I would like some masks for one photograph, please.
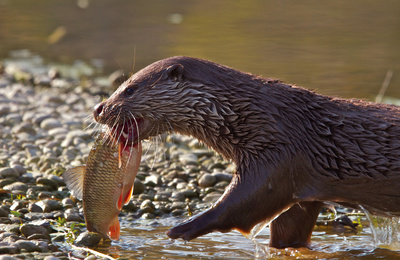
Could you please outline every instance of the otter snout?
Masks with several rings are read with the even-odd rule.
[[[100,123],[102,117],[103,117],[104,111],[104,103],[102,102],[98,104],[94,107],[94,110],[93,115],[96,122]]]

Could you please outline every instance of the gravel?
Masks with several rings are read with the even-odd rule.
[[[82,82],[77,78],[65,77],[56,69],[45,66],[29,70],[34,65],[19,66],[20,62],[8,61],[3,62],[4,70],[0,74],[0,245],[0,259],[44,259],[49,260],[68,259],[72,243],[83,246],[95,246],[101,241],[96,234],[85,232],[82,203],[70,197],[70,193],[60,175],[67,169],[84,164],[94,141],[95,128],[92,124],[91,113],[93,107],[105,97],[96,93],[110,93],[113,87],[96,85],[96,79],[86,78]],[[134,194],[130,202],[123,207],[122,219],[158,219],[161,223],[164,218],[198,213],[199,209],[211,205],[221,195],[231,179],[234,166],[200,145],[198,141],[184,136],[170,135],[162,137],[163,143],[145,141],[141,165],[134,184]]]

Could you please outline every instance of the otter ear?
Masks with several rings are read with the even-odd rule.
[[[184,69],[183,65],[179,64],[175,64],[167,68],[167,72],[168,76],[169,77],[175,80],[175,81],[179,81],[183,79],[184,77]]]

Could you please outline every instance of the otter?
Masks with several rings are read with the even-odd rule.
[[[261,77],[246,73],[206,60],[181,56],[160,60],[139,71],[124,83],[106,100],[98,104],[94,110],[94,117],[97,122],[108,126],[110,133],[122,143],[134,145],[142,139],[168,132],[175,132],[194,137],[237,165],[234,177],[222,196],[211,208],[170,229],[166,234],[173,239],[181,238],[187,241],[214,231],[227,232],[234,229],[247,236],[264,224],[270,223],[270,246],[275,248],[296,247],[309,247],[311,234],[320,211],[326,201],[354,208],[363,208],[371,213],[386,216],[400,216],[400,108],[393,105],[378,104],[354,99],[344,99],[320,95],[312,91],[276,80]]]

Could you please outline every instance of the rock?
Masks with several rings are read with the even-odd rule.
[[[75,241],[74,244],[78,246],[83,246],[92,247],[98,245],[102,238],[102,237],[100,234],[92,232],[84,232],[79,235]]]
[[[34,127],[29,123],[21,123],[23,124],[19,124],[13,127],[12,132],[17,134],[20,133],[26,133],[30,135],[36,135],[37,132],[36,131]]]
[[[34,234],[26,238],[29,240],[44,240],[42,239],[50,241],[51,240],[50,236],[49,236],[42,234]]]
[[[25,204],[23,202],[19,201],[16,201],[11,205],[10,210],[12,211],[16,211],[20,209],[25,208]]]
[[[39,234],[44,235],[48,237],[49,235],[49,230],[46,228],[42,226],[29,224],[24,224],[20,227],[20,231],[25,237],[29,237],[35,234]]]
[[[54,118],[46,118],[40,123],[40,127],[46,130],[50,130],[50,129],[62,127],[62,124],[58,119]]]
[[[43,212],[49,212],[57,210],[61,210],[63,208],[61,203],[58,201],[49,199],[45,199],[38,202],[36,204],[42,208]]]
[[[10,167],[5,167],[7,168],[1,168],[0,171],[0,177],[3,178],[17,178],[21,175],[16,170]]]
[[[43,209],[39,206],[37,204],[33,203],[34,204],[30,204],[28,208],[30,211],[31,212],[36,212],[40,213],[43,212]]]
[[[56,175],[52,174],[51,174],[47,176],[47,180],[48,179],[55,182],[55,184],[56,182],[58,186],[63,186],[65,185],[64,180],[60,177]]]
[[[70,212],[65,212],[64,215],[65,219],[69,222],[71,221],[78,222],[84,222],[84,220],[78,213]]]
[[[14,257],[10,255],[0,255],[0,260],[21,260],[18,258]],[[1,252],[1,248],[2,248],[0,245],[0,254],[2,254]]]
[[[198,158],[195,154],[189,153],[184,153],[179,155],[179,160],[182,164],[187,165],[197,165]]]
[[[24,250],[27,252],[41,252],[41,250],[37,245],[32,242],[24,240],[19,240],[15,242],[15,245],[18,246],[21,251]]]
[[[216,192],[211,192],[213,193],[207,194],[203,199],[202,198],[203,202],[208,203],[213,203],[218,200],[221,196],[221,194]]]
[[[76,205],[72,199],[68,198],[65,198],[62,200],[62,204],[64,208],[71,208],[76,206]]]
[[[217,181],[217,177],[211,174],[206,173],[201,176],[198,182],[199,186],[204,188],[208,187],[212,187]]]
[[[0,208],[0,218],[3,217],[8,217],[8,212],[2,208]]]
[[[161,185],[161,176],[154,174],[149,175],[151,176],[147,176],[144,182],[144,185],[147,186],[153,187]]]
[[[47,256],[42,260],[61,260],[61,258],[54,256]]]
[[[58,188],[58,184],[54,181],[47,178],[39,178],[36,180],[36,184],[44,185],[49,187],[54,190],[57,190]]]
[[[20,253],[20,251],[19,247],[15,246],[0,246],[0,255],[5,254],[16,254]]]
[[[15,182],[15,179],[11,178],[6,178],[8,179],[0,179],[0,188],[4,188],[3,187],[13,183]]]
[[[134,187],[133,194],[138,195],[138,194],[142,194],[146,189],[146,185],[142,183],[139,179],[136,178],[134,182]]]
[[[142,213],[149,213],[153,214],[155,210],[155,207],[151,200],[145,200],[145,202],[144,200],[140,206],[140,209]]]
[[[20,176],[26,173],[27,172],[25,168],[23,166],[19,165],[15,165],[11,168],[14,169],[17,173],[18,171],[18,173]]]
[[[233,177],[233,175],[228,173],[218,172],[211,174],[216,177],[218,183],[219,182],[225,181],[229,183]]]
[[[3,187],[4,190],[15,191],[22,191],[26,192],[28,189],[28,185],[24,184],[26,183],[18,182],[14,182],[14,183],[7,185]]]

